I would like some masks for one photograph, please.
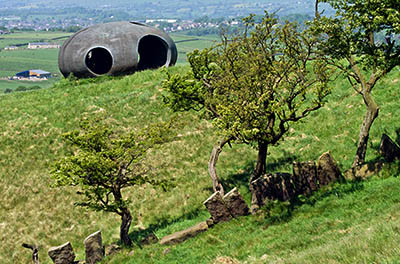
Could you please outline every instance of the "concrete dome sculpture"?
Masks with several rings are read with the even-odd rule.
[[[71,74],[79,78],[84,77],[94,77],[104,75],[118,75],[127,74],[146,69],[153,69],[165,66],[171,66],[175,64],[177,59],[177,51],[175,43],[167,34],[162,31],[140,23],[132,22],[111,22],[92,26],[84,29],[71,36],[61,47],[58,60],[60,72],[66,77]]]

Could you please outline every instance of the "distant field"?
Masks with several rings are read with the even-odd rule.
[[[181,34],[173,33],[175,34],[171,34],[171,36],[176,43],[176,44],[178,51],[178,59],[177,64],[187,63],[186,57],[186,53],[193,51],[195,49],[203,49],[209,47],[219,40],[218,36],[203,36],[199,37],[195,36],[189,36]]]
[[[0,35],[0,78],[3,78],[13,76],[18,72],[31,69],[40,69],[51,72],[55,75],[60,76],[60,73],[58,69],[58,49],[48,49],[28,50],[23,46],[17,50],[10,50],[12,51],[3,50],[6,46],[26,44],[30,42],[54,42],[62,44],[71,34],[64,32],[22,32],[5,35]],[[20,86],[28,87],[37,86],[44,88],[51,86],[58,78],[52,80],[37,82],[0,80],[0,93],[3,93],[7,89],[14,89]]]
[[[0,77],[12,76],[16,73],[22,71],[32,69],[41,69],[59,75],[58,64],[57,55],[58,57],[58,49],[42,49],[36,50],[20,49],[22,50],[4,51],[0,52]]]
[[[0,35],[0,49],[2,49],[7,46],[12,45],[23,44],[31,42],[56,42],[61,43],[71,35],[71,33],[61,32],[18,32],[20,33],[16,33],[4,35]]]
[[[51,87],[54,83],[58,81],[60,79],[54,78],[46,81],[35,82],[27,81],[16,81],[4,80],[0,80],[0,97],[2,93],[3,94],[6,89],[9,89],[14,90],[18,87],[22,86],[28,88],[28,89],[34,86],[39,86],[42,88],[46,88]]]

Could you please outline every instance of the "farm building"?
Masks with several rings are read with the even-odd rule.
[[[60,48],[60,45],[58,44],[49,43],[45,42],[36,42],[34,43],[29,43],[27,48],[30,49],[47,49],[56,48]]]
[[[3,49],[6,50],[17,50],[18,48],[19,47],[15,46],[11,45],[13,46],[7,46]]]
[[[51,77],[51,73],[49,72],[48,72],[38,69],[34,70],[29,70],[20,72],[16,74],[16,77],[25,78],[35,77],[40,78],[47,78]]]

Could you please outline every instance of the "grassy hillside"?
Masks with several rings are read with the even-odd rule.
[[[83,239],[101,228],[106,245],[119,240],[119,218],[111,214],[91,212],[74,206],[77,196],[72,188],[55,189],[50,187],[49,168],[53,161],[63,156],[68,151],[59,135],[76,128],[81,116],[105,111],[111,123],[123,130],[139,127],[156,120],[169,118],[172,114],[162,103],[161,83],[164,76],[161,70],[141,72],[125,77],[73,81],[63,80],[51,88],[1,95],[0,100],[0,223],[0,263],[29,263],[31,253],[20,246],[23,242],[40,244],[40,263],[50,263],[47,253],[48,248],[70,241],[79,259],[84,259]],[[165,248],[157,245],[133,249],[106,260],[105,263],[211,263],[219,256],[228,256],[251,263],[273,262],[278,263],[355,263],[395,263],[400,250],[398,232],[400,226],[398,204],[400,197],[398,177],[397,167],[385,169],[381,177],[362,183],[351,183],[336,186],[331,192],[318,198],[317,202],[300,205],[291,218],[274,224],[262,216],[244,218],[220,225],[197,238],[171,248],[170,253],[163,255]],[[209,217],[201,204],[211,193],[211,182],[206,170],[209,155],[213,145],[218,139],[209,123],[201,120],[193,112],[181,117],[189,123],[176,140],[150,153],[150,160],[160,176],[175,179],[176,187],[165,193],[148,186],[128,189],[125,194],[133,201],[131,207],[135,220],[131,231],[133,239],[140,240],[140,226],[153,231],[160,237],[194,224]],[[270,150],[268,171],[291,171],[291,161],[313,160],[329,149],[343,170],[348,168],[352,161],[364,107],[359,96],[352,91],[345,80],[338,80],[326,106],[299,124],[294,125],[285,141]],[[377,149],[381,134],[385,131],[394,138],[400,125],[399,90],[400,70],[396,70],[376,88],[375,95],[381,107],[380,117],[373,126],[367,160],[378,158]],[[225,149],[220,158],[218,170],[226,188],[237,186],[249,202],[247,179],[252,170],[256,154],[252,147],[235,145]],[[179,72],[187,70],[187,66],[179,66],[170,69]]]

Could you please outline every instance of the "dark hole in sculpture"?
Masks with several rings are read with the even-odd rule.
[[[98,75],[100,75],[108,73],[112,67],[113,63],[113,59],[111,54],[107,49],[99,47],[95,48],[94,48],[88,52],[85,59],[85,63],[88,68],[94,73]]]
[[[141,38],[139,42],[138,49],[139,57],[138,70],[155,69],[164,66],[167,62],[167,56],[168,50],[166,42],[159,37],[152,35],[148,35]]]

